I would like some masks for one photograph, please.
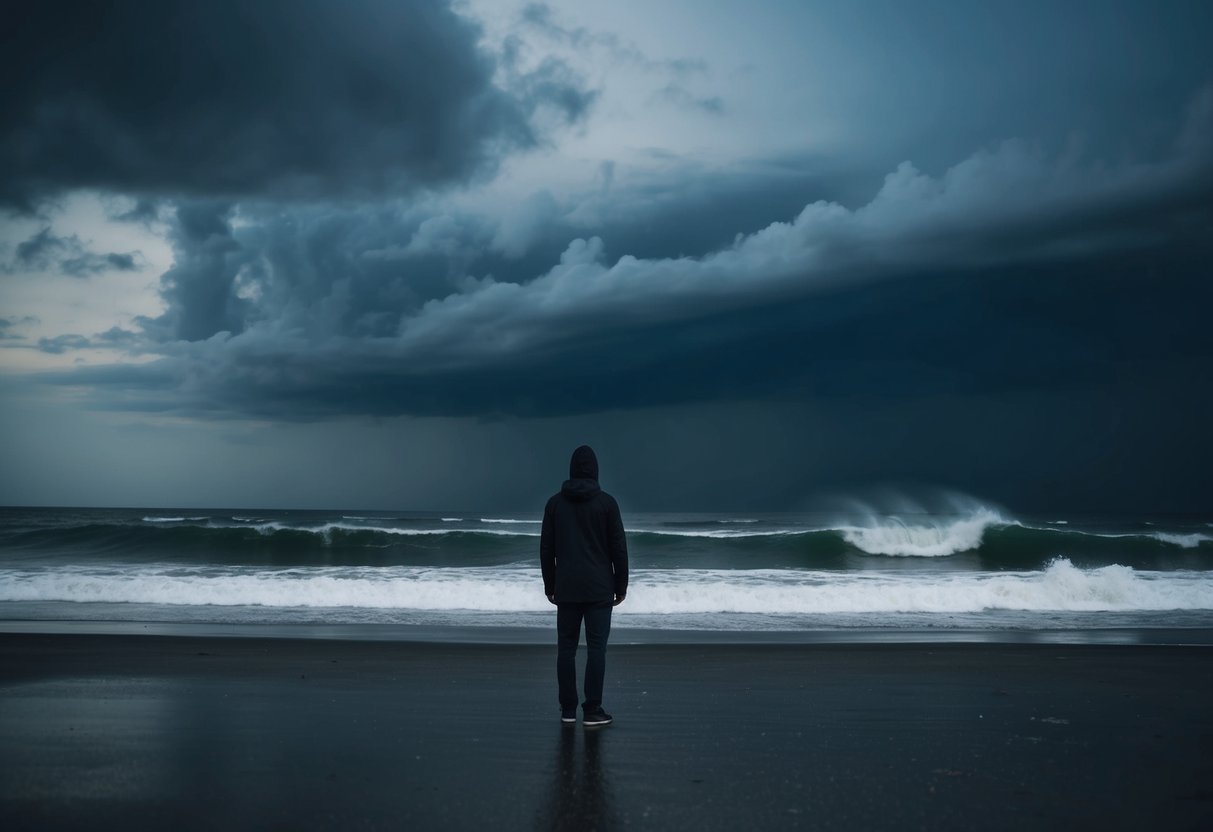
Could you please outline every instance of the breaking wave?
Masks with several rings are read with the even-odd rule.
[[[908,523],[898,518],[890,518],[872,525],[844,527],[840,531],[847,542],[868,554],[907,557],[940,557],[978,549],[988,528],[1011,524],[992,509],[981,508],[969,516],[951,520],[939,519]]]
[[[776,570],[640,570],[634,575],[628,602],[618,613],[658,615],[697,613],[822,614],[901,612],[963,613],[997,610],[1102,612],[1106,611],[1213,610],[1213,573],[1192,571],[1150,572],[1115,565],[1084,570],[1061,558],[1040,571],[923,573],[868,571],[850,573]],[[532,612],[552,609],[541,595],[539,570],[530,567],[436,568],[400,567],[322,567],[264,570],[250,568],[146,566],[121,570],[68,567],[53,571],[0,570],[0,601],[41,601],[186,605]]]
[[[1181,523],[1163,527],[1127,524],[1086,527],[1052,520],[1031,525],[986,505],[949,506],[950,513],[941,515],[912,510],[882,515],[860,506],[842,519],[785,515],[725,517],[641,516],[629,518],[628,543],[634,566],[641,568],[694,569],[870,569],[891,558],[926,569],[1042,569],[1058,556],[1084,567],[1120,564],[1139,569],[1213,569],[1213,536],[1203,524]],[[541,522],[535,519],[443,515],[417,516],[376,514],[220,513],[198,516],[186,510],[159,514],[86,512],[67,520],[0,525],[0,546],[7,563],[71,564],[96,562],[205,564],[264,566],[374,566],[488,567],[535,563]]]

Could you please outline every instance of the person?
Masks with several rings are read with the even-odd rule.
[[[598,462],[593,449],[583,444],[572,453],[568,480],[546,503],[540,536],[540,557],[545,596],[557,607],[557,676],[561,721],[575,724],[578,695],[576,675],[576,657],[583,620],[585,625],[587,653],[584,682],[583,725],[590,726],[607,725],[614,719],[602,708],[606,650],[613,607],[625,601],[628,585],[628,552],[620,511],[614,498],[600,488]]]

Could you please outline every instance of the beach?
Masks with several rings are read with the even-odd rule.
[[[451,828],[554,829],[1073,829],[1202,829],[1213,824],[1213,650],[1200,646],[976,643],[726,644],[617,644],[610,649],[605,704],[617,719],[609,728],[563,727],[556,717],[553,646],[541,644],[13,632],[0,634],[0,817],[6,830],[84,828],[165,829]]]

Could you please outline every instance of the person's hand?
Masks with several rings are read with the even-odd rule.
[[[546,598],[550,601],[549,602],[555,605],[556,604],[555,595],[553,594],[549,594]]]
[[[617,606],[621,604],[626,599],[626,594],[620,594],[616,593],[614,599],[612,606]]]

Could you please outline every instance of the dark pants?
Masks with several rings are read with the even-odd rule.
[[[561,709],[574,709],[579,701],[576,679],[576,655],[580,639],[581,625],[585,622],[587,657],[584,682],[585,696],[583,707],[588,712],[601,707],[605,669],[605,653],[611,625],[612,601],[603,602],[569,603],[558,603],[557,626],[558,643],[557,672]]]

